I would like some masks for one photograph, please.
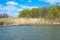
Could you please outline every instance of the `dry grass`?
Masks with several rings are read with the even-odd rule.
[[[51,20],[49,20],[42,18],[0,18],[0,23],[1,21],[4,22],[4,25],[26,25],[26,24],[30,25],[34,25],[47,24],[60,24],[60,22]]]

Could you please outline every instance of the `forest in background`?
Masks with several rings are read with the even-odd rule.
[[[45,7],[39,8],[40,7],[36,8],[28,9],[24,9],[21,11],[19,13],[18,17],[21,18],[43,18],[54,19],[58,19],[56,18],[60,19],[60,6],[56,5],[54,6]]]
[[[28,9],[24,9],[20,11],[19,12],[17,18],[48,18],[53,19],[60,18],[60,6],[56,5],[54,6],[45,7],[39,8],[40,7],[36,8]],[[0,13],[0,18],[3,18],[12,17],[14,16],[9,16],[9,14],[5,13],[1,14]]]

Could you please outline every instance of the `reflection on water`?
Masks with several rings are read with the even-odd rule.
[[[8,26],[10,27],[7,26],[5,27],[0,27],[0,40],[60,40],[60,26]]]

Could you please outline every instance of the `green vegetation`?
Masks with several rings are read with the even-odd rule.
[[[47,18],[52,19],[60,18],[60,6],[51,6],[49,7],[45,8],[47,7],[39,8],[35,8],[29,9],[25,9],[19,12],[19,13],[18,17],[23,18],[23,17],[26,18],[41,18],[39,17],[43,18]]]
[[[1,20],[0,25],[4,25],[4,22],[2,21]]]

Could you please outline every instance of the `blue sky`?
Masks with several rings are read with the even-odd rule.
[[[60,0],[0,0],[0,14],[6,13],[10,15],[11,16],[17,16],[19,11],[20,11],[27,8],[31,9],[32,8],[42,7],[46,6],[47,7],[51,5],[56,5],[56,4],[60,5]]]

